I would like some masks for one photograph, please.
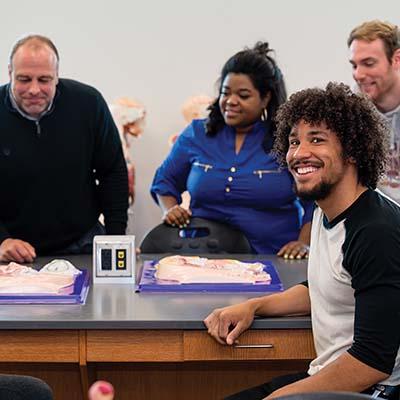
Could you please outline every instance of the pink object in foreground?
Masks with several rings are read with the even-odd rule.
[[[112,385],[108,382],[106,381],[96,381],[89,389],[88,394],[89,400],[113,400],[114,398],[114,389]]]

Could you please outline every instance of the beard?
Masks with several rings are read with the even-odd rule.
[[[297,185],[295,185],[295,192],[298,197],[303,200],[308,201],[314,201],[323,200],[329,196],[336,183],[322,182],[310,190],[306,190],[302,191],[297,188]]]

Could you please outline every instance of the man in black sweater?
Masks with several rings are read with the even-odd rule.
[[[125,234],[127,219],[128,195],[127,172],[118,132],[104,99],[96,89],[78,82],[58,77],[59,56],[56,47],[48,38],[38,35],[30,35],[18,41],[12,49],[9,61],[10,82],[0,87],[0,185],[2,189],[0,197],[0,261],[31,262],[39,254],[81,253],[90,252],[94,234]],[[101,225],[98,220],[100,214],[104,215],[105,226]]]

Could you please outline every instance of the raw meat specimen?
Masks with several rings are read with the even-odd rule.
[[[162,280],[176,281],[180,283],[249,283],[254,284],[258,282],[268,285],[271,281],[270,275],[264,271],[264,265],[260,263],[246,263],[231,259],[212,259],[190,256],[169,256],[160,260],[156,266],[157,270],[155,274],[156,278]]]
[[[76,275],[80,273],[73,265],[66,261],[62,260],[55,260],[48,264],[39,271],[32,268],[28,267],[12,262],[7,265],[0,265],[0,294],[60,294],[65,295],[73,292],[73,287]]]
[[[76,276],[80,274],[82,272],[81,271],[74,267],[74,265],[70,262],[66,260],[59,259],[56,259],[42,267],[42,269],[38,272],[41,273],[52,273],[59,274]]]

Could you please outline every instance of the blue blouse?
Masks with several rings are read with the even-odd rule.
[[[313,202],[300,202],[293,191],[293,178],[287,169],[281,169],[273,155],[266,153],[262,147],[265,134],[265,125],[260,120],[246,136],[239,153],[235,154],[235,130],[227,125],[215,136],[211,137],[205,134],[204,120],[194,120],[180,135],[167,158],[156,172],[150,192],[157,203],[156,194],[174,196],[180,204],[181,193],[188,189],[191,196],[190,206],[193,216],[225,222],[245,233],[255,253],[266,254],[276,253],[287,242],[298,239],[299,231],[303,224],[312,220]]]

